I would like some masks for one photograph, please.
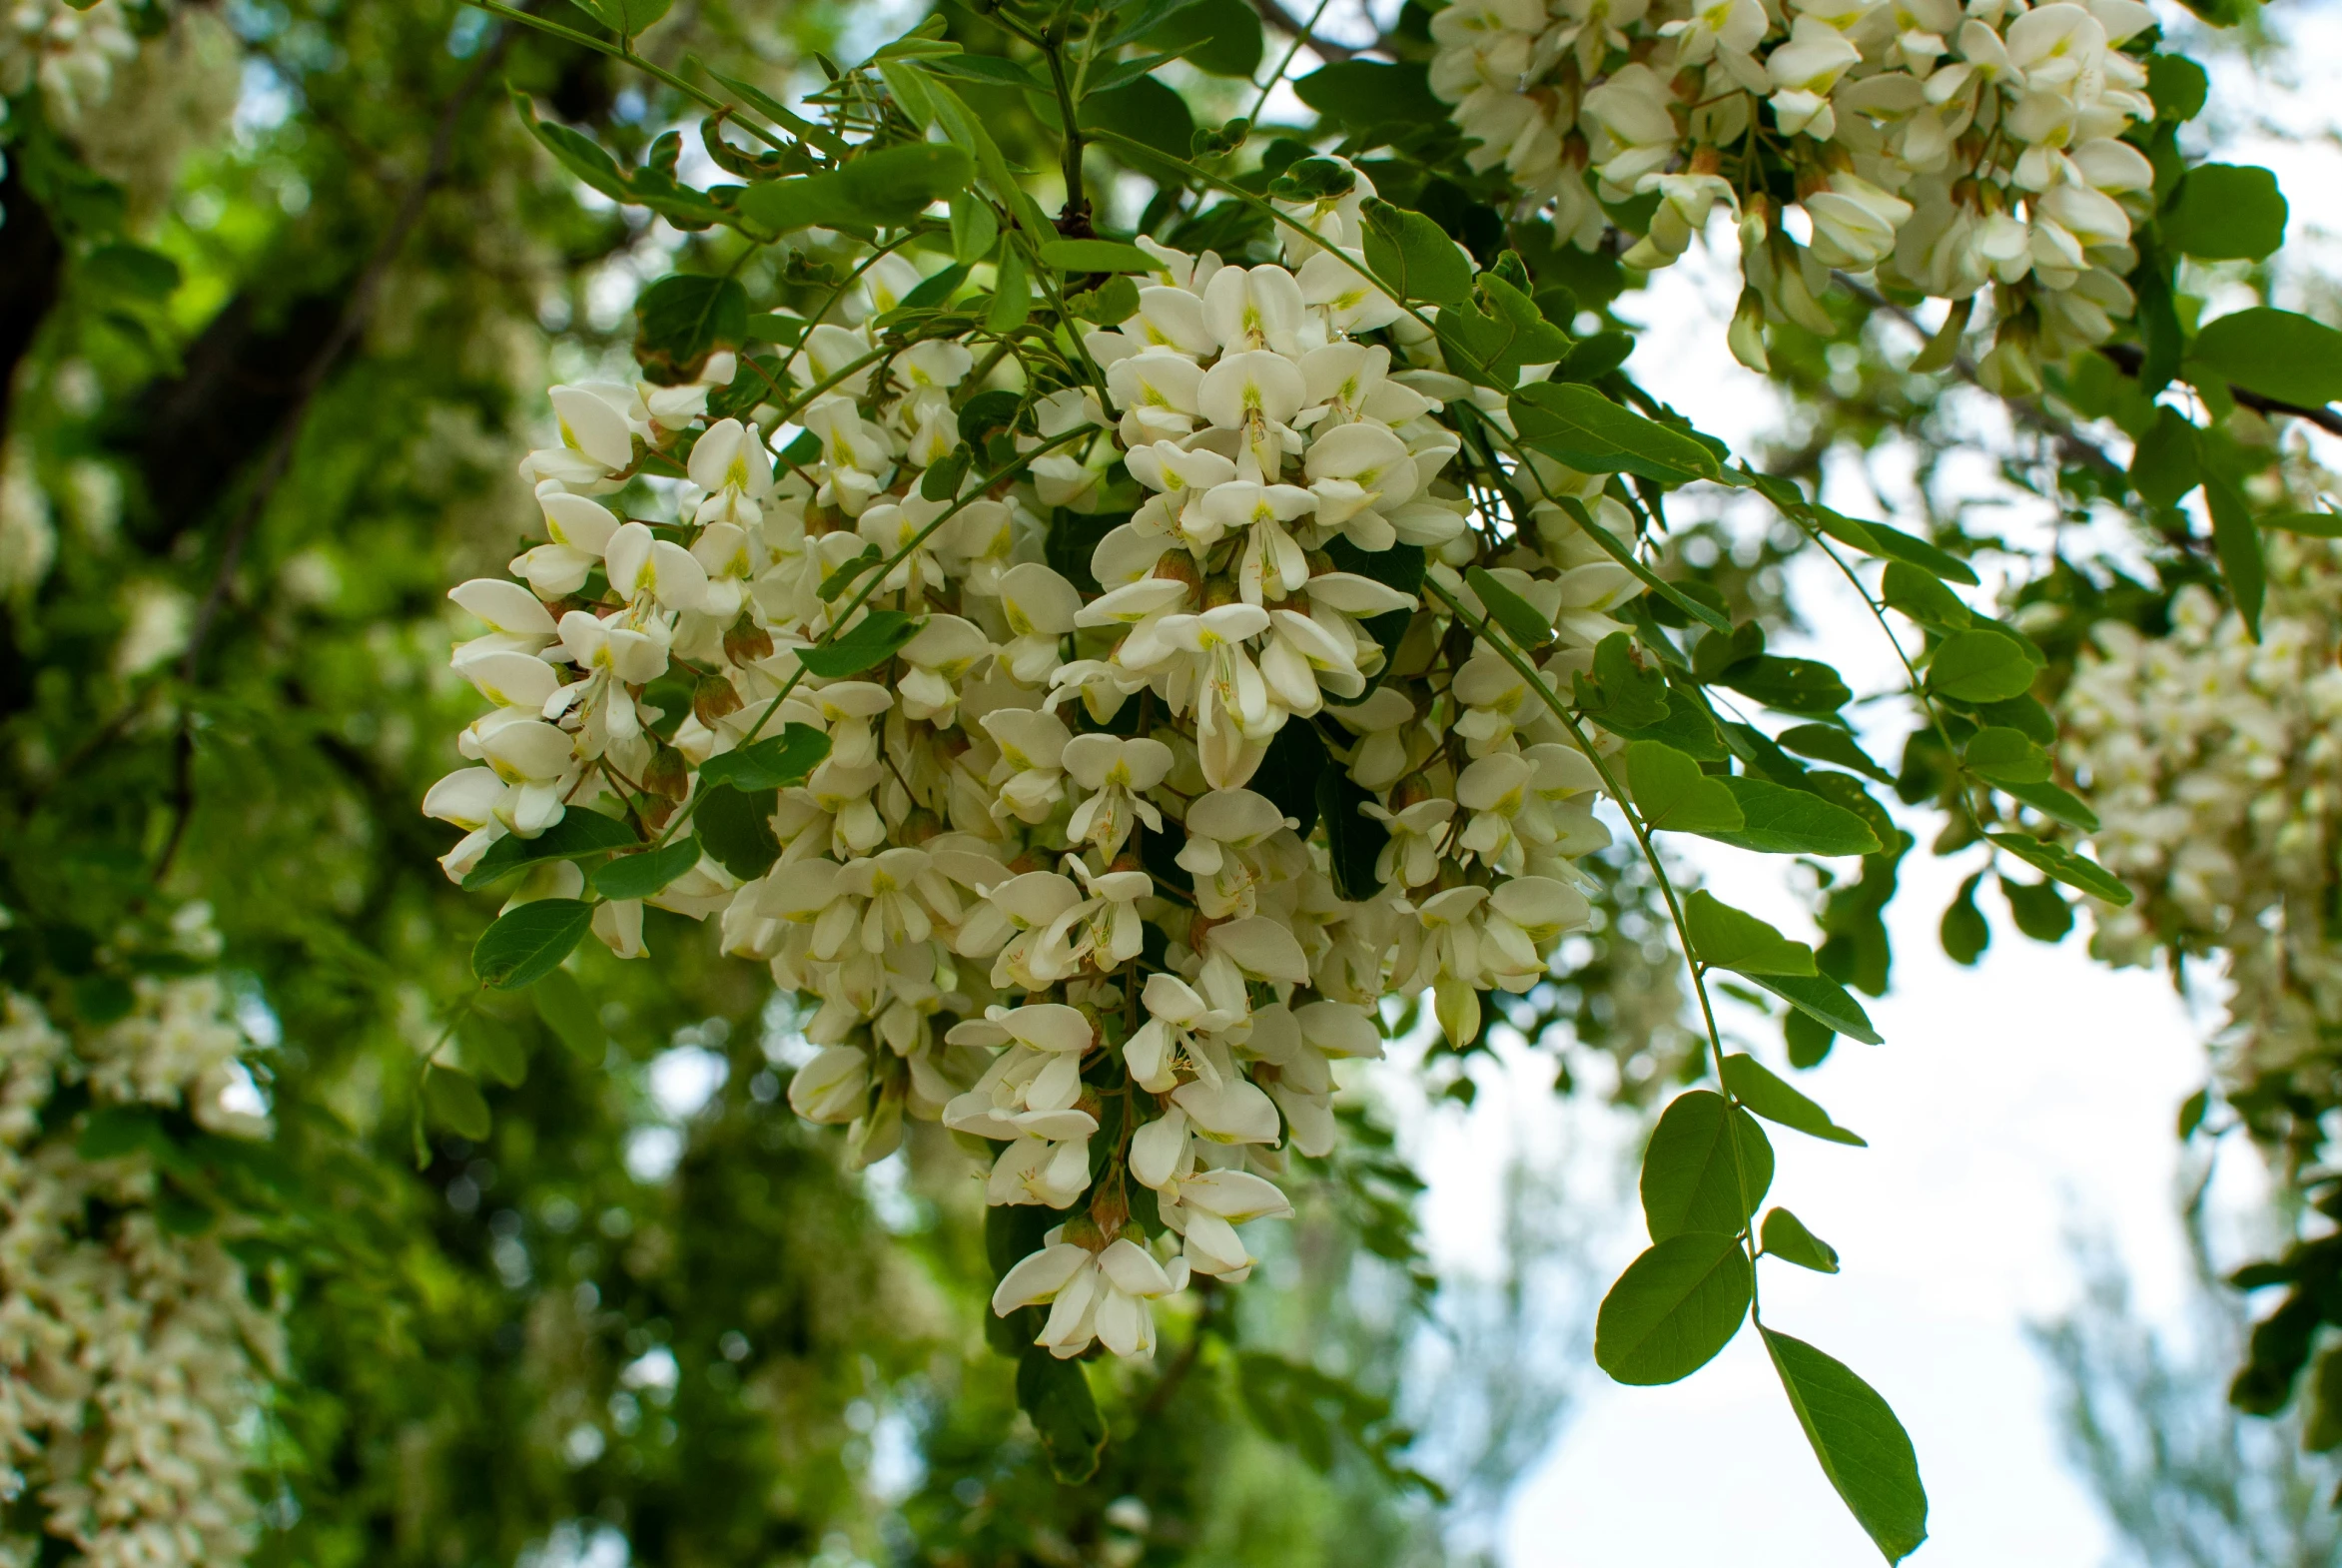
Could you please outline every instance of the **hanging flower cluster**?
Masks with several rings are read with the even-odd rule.
[[[243,1561],[259,1517],[246,1477],[253,1455],[245,1426],[262,1399],[266,1377],[281,1369],[282,1323],[253,1302],[243,1268],[215,1234],[191,1234],[165,1221],[155,1159],[145,1148],[85,1159],[71,1130],[48,1125],[63,1094],[85,1095],[96,1117],[136,1107],[186,1115],[209,1133],[250,1137],[266,1124],[221,1103],[243,1046],[216,978],[140,979],[127,1017],[66,1035],[29,996],[0,991],[0,1492],[30,1495],[46,1532],[70,1543],[93,1568],[162,1568]],[[36,1539],[0,1536],[0,1562],[50,1560]]]
[[[646,901],[720,926],[722,944],[811,1000],[811,1059],[788,1091],[800,1115],[849,1128],[859,1160],[894,1149],[906,1114],[991,1146],[988,1200],[1066,1213],[998,1287],[997,1311],[1047,1305],[1038,1340],[1059,1355],[1152,1349],[1152,1304],[1200,1273],[1237,1281],[1255,1262],[1238,1225],[1289,1212],[1279,1174],[1334,1144],[1333,1063],[1382,1054],[1379,1002],[1428,990],[1452,1040],[1476,1036],[1483,990],[1528,991],[1590,908],[1574,859],[1609,842],[1592,813],[1598,774],[1510,664],[1422,606],[1424,572],[1476,607],[1460,571],[1478,564],[1557,626],[1544,674],[1566,690],[1639,582],[1547,499],[1523,531],[1491,522],[1443,471],[1458,449],[1457,407],[1505,428],[1504,393],[1447,373],[1436,344],[1356,268],[1366,180],[1342,166],[1339,195],[1295,203],[1285,265],[1237,266],[1141,242],[1154,268],[1086,333],[901,338],[866,325],[810,325],[777,387],[738,396],[748,366],[719,353],[690,385],[556,387],[561,442],[529,455],[546,541],[451,596],[485,627],[453,660],[493,707],[460,737],[469,765],[434,785],[424,809],[467,830],[444,866],[470,879],[584,812],[701,849]],[[683,473],[672,522],[622,515],[599,499],[645,468]],[[1541,494],[1584,503],[1617,531],[1634,525],[1599,480],[1535,458]],[[642,953],[641,899],[596,902],[592,929],[620,956]],[[867,311],[882,318],[920,279],[892,256],[863,273]],[[580,896],[577,864],[539,861],[515,900]]]
[[[2067,753],[2104,825],[2094,841],[2101,861],[2139,895],[2127,909],[2099,909],[2094,952],[2113,964],[2151,964],[2159,950],[2224,957],[2231,989],[2229,1075],[2237,1088],[2332,1058],[2331,1033],[2342,1024],[2342,944],[2335,939],[2336,851],[2342,836],[2342,563],[2329,543],[2270,534],[2271,599],[2258,642],[2201,587],[2186,587],[2173,600],[2169,633],[2150,638],[2119,622],[2094,628],[2097,657],[2082,666],[2062,704]]]
[[[1432,90],[1452,105],[1476,168],[1502,167],[1519,189],[1522,214],[1547,213],[1558,240],[1592,249],[1610,220],[1601,206],[1656,195],[1647,230],[1623,258],[1631,267],[1661,268],[1681,255],[1720,205],[1738,218],[1747,291],[1731,338],[1736,355],[1763,370],[1762,321],[1790,321],[1827,335],[1835,329],[1818,302],[1833,269],[1963,304],[1990,288],[1998,332],[1978,374],[1998,392],[2037,392],[2039,362],[2105,341],[2134,305],[2123,278],[2135,265],[2131,228],[2152,213],[2152,168],[2122,133],[2154,118],[2143,62],[2119,49],[2155,20],[2139,0],[2062,0],[2030,7],[2016,0],[1460,0],[1433,15]],[[1795,239],[1782,221],[1791,186],[1809,238]]]

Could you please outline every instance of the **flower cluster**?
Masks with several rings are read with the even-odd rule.
[[[2096,657],[2082,665],[2062,704],[2067,753],[2103,824],[2094,842],[2100,861],[2135,889],[2131,907],[2099,910],[2094,952],[2114,964],[2150,964],[2159,950],[2225,957],[2230,985],[2229,1077],[2238,1088],[2331,1061],[2331,1032],[2342,1023],[2342,943],[2335,938],[2336,848],[2342,841],[2342,561],[2329,543],[2267,535],[2273,590],[2258,642],[2200,586],[2183,589],[2172,604],[2170,632],[2150,638],[2119,622],[2095,628]]]
[[[867,268],[864,325],[810,324],[777,375],[719,353],[689,385],[556,387],[560,442],[528,456],[546,541],[451,596],[486,628],[453,661],[495,708],[462,733],[466,766],[433,786],[425,809],[467,832],[444,865],[462,878],[501,842],[591,810],[674,840],[696,825],[701,858],[647,902],[719,926],[725,951],[766,962],[780,986],[814,1000],[790,1103],[809,1120],[845,1125],[860,1160],[893,1150],[905,1116],[939,1122],[989,1154],[988,1200],[1067,1213],[999,1284],[998,1312],[1047,1305],[1038,1341],[1059,1355],[1152,1348],[1152,1305],[1199,1274],[1241,1280],[1256,1260],[1238,1226],[1290,1211],[1279,1177],[1334,1145],[1333,1064],[1382,1054],[1381,1001],[1428,991],[1451,1039],[1475,1038],[1482,991],[1530,989],[1590,908],[1576,858],[1609,842],[1593,811],[1598,772],[1510,663],[1423,605],[1425,571],[1474,608],[1461,569],[1478,564],[1556,624],[1545,675],[1566,692],[1638,582],[1547,498],[1521,528],[1483,515],[1446,469],[1457,453],[1456,406],[1505,429],[1504,393],[1447,373],[1434,338],[1367,283],[1357,265],[1364,178],[1334,196],[1291,204],[1286,265],[1236,266],[1140,242],[1155,264],[1106,326],[1023,336],[875,328],[920,278],[893,256]],[[624,515],[601,500],[644,469],[684,473],[671,523]],[[1634,528],[1599,480],[1536,458],[1535,487]],[[731,756],[812,734],[819,763],[774,789]],[[621,956],[643,952],[641,901],[597,902],[592,928]],[[581,895],[584,876],[569,862],[534,870],[516,898]],[[854,669],[833,657],[893,626],[901,635]]]
[[[1656,197],[1646,230],[1624,259],[1646,269],[1673,262],[1721,206],[1738,217],[1747,293],[1732,338],[1736,355],[1762,370],[1761,322],[1788,320],[1828,335],[1835,329],[1817,301],[1834,269],[1956,302],[1992,288],[1998,334],[1979,374],[2000,392],[2037,392],[2039,362],[2103,341],[2134,306],[2122,278],[2133,267],[2132,226],[2151,212],[2152,169],[2121,133],[2152,117],[2143,62],[2118,47],[2154,23],[2139,0],[1459,0],[1433,16],[1432,89],[1451,104],[1478,168],[1504,167],[1526,212],[1548,212],[1558,239],[1592,248],[1609,222],[1602,205]],[[1808,240],[1792,237],[1777,197],[1792,183]]]
[[[154,1159],[144,1151],[84,1159],[72,1134],[43,1126],[60,1090],[83,1091],[97,1114],[130,1106],[184,1112],[209,1131],[244,1136],[259,1126],[254,1115],[221,1104],[242,1044],[216,979],[139,980],[129,1016],[67,1037],[28,996],[0,992],[0,1485],[11,1499],[29,1489],[48,1533],[70,1543],[93,1568],[165,1568],[241,1561],[250,1548],[258,1510],[245,1478],[253,1455],[245,1426],[281,1358],[282,1324],[252,1301],[243,1268],[215,1234],[192,1235],[164,1221]],[[50,1560],[37,1540],[0,1536],[0,1562]]]

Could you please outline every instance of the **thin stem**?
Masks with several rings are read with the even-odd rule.
[[[1062,56],[1064,41],[1061,25],[1055,22],[1040,40],[1058,100],[1064,128],[1062,163],[1066,197],[1059,222],[1060,231],[1088,233],[1090,228],[1083,170],[1085,140],[1079,128],[1075,98],[1064,68]]]
[[[1554,691],[1531,661],[1490,620],[1473,616],[1435,577],[1425,576],[1423,588],[1447,606],[1450,612],[1518,672],[1542,701],[1565,726],[1620,809],[1660,889],[1686,959],[1705,1026],[1711,1061],[1721,1095],[1727,1102],[1726,1133],[1744,1212],[1750,1209],[1736,1118],[1731,1114],[1739,1105],[1723,1075],[1724,1049],[1712,1002],[1705,984],[1705,968],[1698,957],[1682,907],[1648,827],[1571,708]],[[1754,1279],[1757,1250],[1753,1214],[1749,1215],[1743,1240],[1748,1251]]]
[[[1246,118],[1249,122],[1256,123],[1274,87],[1283,80],[1303,47],[1317,45],[1313,30],[1330,5],[1330,0],[1318,0],[1318,4],[1306,22],[1293,31],[1292,42],[1275,70],[1259,86],[1256,98]]]
[[[710,110],[727,112],[735,107],[633,51],[630,41],[613,44],[581,31],[554,23],[493,0],[462,0],[477,8],[630,64]],[[786,149],[788,143],[762,127],[741,118],[744,127],[776,149]]]

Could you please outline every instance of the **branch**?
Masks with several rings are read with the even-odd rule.
[[[1264,23],[1305,45],[1322,59],[1331,62],[1347,61],[1367,53],[1368,49],[1344,45],[1318,36],[1276,0],[1252,0],[1253,7]]]
[[[2312,407],[2266,396],[2227,383],[2227,392],[2234,402],[2266,414],[2283,414],[2305,419],[2331,434],[2342,436],[2342,413],[2330,407]],[[2143,352],[2137,345],[2111,344],[2098,347],[2096,351],[2129,377],[2136,378],[2143,364]]]

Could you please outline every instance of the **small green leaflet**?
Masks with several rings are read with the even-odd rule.
[[[529,991],[537,1018],[570,1050],[589,1062],[600,1062],[607,1040],[597,1011],[575,978],[559,968],[548,971]]]
[[[2073,910],[2052,880],[2029,885],[2002,876],[1997,880],[2019,932],[2034,940],[2053,945],[2063,940],[2075,924]]]
[[[584,808],[570,808],[562,819],[531,840],[511,833],[491,845],[461,884],[466,890],[477,891],[518,870],[552,860],[576,859],[636,846],[640,842],[629,826]]]
[[[1678,1382],[1712,1359],[1736,1335],[1752,1300],[1754,1272],[1736,1237],[1714,1232],[1684,1232],[1657,1243],[1631,1263],[1604,1298],[1597,1319],[1595,1353],[1597,1364],[1620,1383],[1648,1386]]]
[[[817,597],[824,603],[834,602],[859,578],[884,560],[885,556],[876,543],[865,544],[860,553],[840,565],[826,576],[817,588]]]
[[[1692,758],[1658,741],[1640,740],[1631,742],[1625,752],[1627,779],[1637,809],[1651,830],[1711,834],[1739,830],[1745,822],[1740,806],[1722,780],[1708,776]]]
[[[2319,407],[2342,396],[2342,333],[2301,314],[2262,306],[2222,316],[2202,328],[2189,351],[2189,370],[2207,371],[2233,385],[2300,406]]]
[[[455,1070],[434,1064],[425,1069],[421,1087],[423,1099],[433,1120],[448,1131],[474,1142],[484,1141],[492,1131],[492,1117],[483,1096],[472,1078]]]
[[[1622,407],[1589,385],[1546,382],[1524,387],[1507,402],[1521,442],[1585,472],[1626,471],[1669,484],[1720,478],[1722,470],[1713,452],[1692,436]]]
[[[475,944],[472,954],[472,969],[477,979],[496,989],[511,990],[529,986],[556,967],[568,956],[590,927],[593,907],[579,899],[541,899],[512,908],[489,926]]]
[[[1835,981],[1825,977],[1750,975],[1749,980],[1787,1001],[1831,1031],[1874,1046],[1884,1044],[1858,1003]]]
[[[678,372],[698,366],[716,348],[740,349],[749,339],[748,297],[741,285],[732,278],[677,274],[656,281],[636,298],[637,357],[643,364]]]
[[[1928,1503],[1910,1438],[1886,1401],[1847,1366],[1811,1345],[1773,1329],[1760,1327],[1766,1347],[1824,1472],[1890,1564],[1902,1562],[1926,1540]]]
[[[1883,784],[1894,785],[1896,777],[1870,757],[1847,731],[1831,724],[1806,724],[1787,729],[1775,738],[1780,746],[1801,756],[1850,768]]]
[[[583,9],[614,31],[630,39],[663,17],[671,7],[673,0],[573,0]]]
[[[1371,197],[1362,206],[1365,223],[1364,256],[1367,268],[1402,301],[1426,301],[1445,306],[1459,304],[1470,296],[1474,268],[1463,250],[1431,219]]]
[[[1345,899],[1361,900],[1373,897],[1379,887],[1374,874],[1381,852],[1390,839],[1385,825],[1364,814],[1363,807],[1373,799],[1338,766],[1321,766],[1316,776],[1315,795],[1319,818],[1326,827],[1329,859],[1337,893]]]
[[[1821,1140],[1857,1147],[1868,1147],[1865,1139],[1836,1124],[1824,1109],[1745,1053],[1725,1056],[1721,1075],[1732,1096],[1756,1116]]]
[[[1584,714],[1614,730],[1646,728],[1664,722],[1672,711],[1663,674],[1656,668],[1647,667],[1637,659],[1631,634],[1623,631],[1606,635],[1594,650],[1591,672],[1578,672],[1573,676],[1576,704]]]
[[[2230,595],[2254,643],[2260,641],[2260,619],[2266,592],[2266,569],[2260,536],[2243,495],[2226,479],[2208,472],[2202,481],[2212,521],[2215,548]]]
[[[1990,938],[1989,924],[1973,900],[1983,874],[1978,872],[1965,879],[1952,904],[1948,906],[1940,922],[1940,942],[1947,956],[1962,966],[1972,966],[1988,947]]]
[[[1815,661],[1768,655],[1737,662],[1721,674],[1715,682],[1776,709],[1795,714],[1819,717],[1833,714],[1854,696],[1834,668]]]
[[[779,845],[769,821],[777,802],[773,790],[747,794],[726,785],[704,786],[696,799],[694,816],[705,852],[729,873],[745,882],[764,875],[778,859]]]
[[[503,1024],[475,1009],[460,1021],[457,1031],[464,1067],[479,1076],[509,1087],[516,1087],[526,1079],[526,1052],[515,1033]]]
[[[2100,825],[2097,815],[2080,799],[2053,782],[2000,782],[1996,786],[2004,793],[2055,820],[2084,832],[2096,833]]]
[[[1721,902],[1705,890],[1696,890],[1686,902],[1686,918],[1694,950],[1702,963],[1747,974],[1810,975],[1817,973],[1813,951],[1808,945],[1787,938],[1765,921]]]
[[[1936,649],[1926,676],[1930,690],[1959,702],[1992,702],[2024,695],[2032,685],[2037,670],[2016,640],[1995,631],[1976,629],[1954,633]]]
[[[688,836],[669,845],[639,854],[616,857],[596,869],[590,880],[595,891],[611,901],[650,898],[697,865],[702,853],[696,836]]]
[[[798,659],[808,672],[828,680],[853,675],[889,660],[915,635],[925,620],[896,610],[873,610],[838,637],[826,643],[798,651]]]
[[[1840,1258],[1835,1248],[1812,1233],[1795,1214],[1777,1206],[1765,1215],[1760,1231],[1763,1253],[1817,1272],[1833,1274],[1840,1272]]]
[[[1979,586],[1979,579],[1965,562],[1931,543],[1881,522],[1852,519],[1816,503],[1804,503],[1804,507],[1824,532],[1854,548],[1882,559],[1904,562],[1944,580],[1967,586]]]
[[[1962,748],[1962,759],[1973,772],[1993,783],[2035,783],[2049,780],[2051,773],[2050,759],[2045,749],[2015,729],[2003,726],[1988,726],[1977,731]]]
[[[1948,633],[1967,629],[1972,619],[1965,602],[1935,576],[1903,561],[1891,561],[1884,575],[1882,598],[1888,607],[1896,609],[1923,625]]]
[[[1753,1215],[1770,1186],[1775,1163],[1769,1141],[1747,1111],[1736,1111],[1728,1133],[1726,1098],[1711,1091],[1697,1090],[1680,1095],[1668,1106],[1645,1151],[1638,1186],[1649,1232],[1655,1242],[1686,1231],[1739,1232]],[[1736,1175],[1732,1157],[1737,1144],[1742,1168]]]
[[[2327,510],[2295,510],[2269,514],[2258,519],[2261,526],[2313,537],[2342,537],[2342,512]]]
[[[757,740],[744,747],[708,759],[699,770],[702,785],[727,784],[745,793],[800,785],[827,756],[831,746],[830,736],[816,727],[793,722],[786,725],[782,734]]]
[[[1876,833],[1860,816],[1811,792],[1742,775],[1713,780],[1731,794],[1743,818],[1741,827],[1727,830],[1700,830],[1706,837],[1760,853],[1834,856],[1874,854],[1882,848]]]
[[[2281,248],[2290,212],[2275,175],[2265,168],[2208,163],[2189,169],[2156,222],[2160,236],[2166,247],[2202,260],[2263,260]]]
[[[854,232],[915,223],[931,204],[965,190],[974,179],[975,165],[968,153],[954,146],[922,142],[883,148],[855,155],[834,171],[747,186],[736,197],[739,212],[778,234],[816,226]]]
[[[1465,572],[1466,583],[1480,600],[1489,618],[1493,619],[1521,649],[1532,651],[1554,640],[1554,629],[1542,614],[1479,566],[1473,566]]]
[[[1042,242],[1037,252],[1044,263],[1060,272],[1074,274],[1107,273],[1151,273],[1162,265],[1136,245],[1114,240],[1055,238]]]
[[[1990,842],[2051,877],[2104,902],[2120,907],[2132,903],[2131,890],[2093,861],[2062,846],[2045,842],[2026,834],[2002,831],[1985,834]]]

